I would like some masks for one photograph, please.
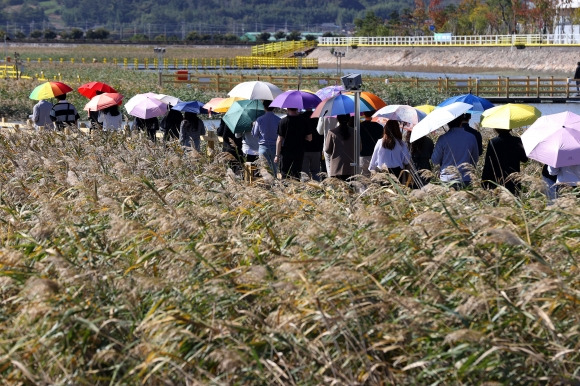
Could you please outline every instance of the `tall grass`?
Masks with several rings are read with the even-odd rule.
[[[580,381],[578,259],[580,255],[578,198],[566,193],[549,207],[540,191],[539,166],[530,162],[523,171],[524,193],[518,199],[501,190],[489,191],[478,188],[456,192],[436,184],[423,191],[410,191],[382,175],[371,180],[361,177],[349,184],[331,179],[321,182],[262,181],[249,186],[230,172],[220,157],[185,154],[176,144],[152,144],[145,139],[112,135],[12,134],[1,132],[0,145],[0,379],[7,384],[200,384],[341,384],[572,383]]]

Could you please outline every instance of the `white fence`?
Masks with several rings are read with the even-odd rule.
[[[571,45],[580,45],[580,34],[554,34],[506,35],[474,35],[460,36],[446,35],[444,40],[439,35],[433,36],[396,36],[374,37],[318,37],[318,46],[511,46],[515,45],[538,46]]]

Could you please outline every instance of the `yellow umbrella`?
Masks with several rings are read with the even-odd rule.
[[[222,113],[223,113],[227,112],[234,102],[239,100],[243,100],[246,98],[236,97],[230,97],[224,99],[218,103],[217,103],[213,109],[213,112]]]
[[[431,113],[435,108],[435,106],[431,105],[421,105],[419,106],[415,106],[415,108],[426,113],[427,114]]]
[[[483,119],[480,124],[481,127],[503,129],[509,130],[515,128],[531,125],[533,123],[541,116],[541,112],[536,108],[532,106],[524,104],[507,104],[505,105],[498,106],[485,110],[482,114]]]

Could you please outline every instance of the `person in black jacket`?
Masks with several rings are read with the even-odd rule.
[[[134,129],[147,132],[148,137],[151,141],[156,142],[156,133],[159,128],[159,121],[157,117],[154,117],[145,119],[136,117],[134,123]]]
[[[222,137],[223,140],[222,151],[231,154],[236,160],[230,163],[230,167],[236,172],[241,170],[241,166],[245,161],[244,156],[242,151],[243,141],[242,137],[237,138],[227,125],[223,119],[221,119],[220,124],[217,130],[217,135]]]
[[[483,154],[483,141],[481,133],[477,130],[473,128],[469,125],[469,122],[471,118],[471,114],[470,113],[467,113],[463,114],[463,120],[461,125],[465,131],[470,133],[475,136],[476,139],[479,152],[480,155]]]
[[[180,132],[180,126],[183,119],[183,116],[181,112],[173,109],[171,109],[171,105],[169,105],[169,109],[167,114],[162,120],[160,124],[160,128],[164,133],[163,138],[165,141],[178,139]]]
[[[580,95],[580,62],[578,62],[577,65],[574,75],[574,78],[576,82],[577,93],[578,92],[577,96]]]
[[[520,190],[520,184],[512,179],[507,177],[511,174],[520,172],[520,163],[528,161],[521,139],[511,135],[510,130],[500,129],[495,129],[498,135],[489,141],[487,147],[482,175],[482,184],[485,189],[493,189],[498,185],[502,185],[514,195]]]

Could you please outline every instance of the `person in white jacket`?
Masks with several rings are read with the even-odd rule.
[[[99,111],[98,117],[97,121],[101,124],[104,131],[120,131],[122,127],[122,119],[123,117],[119,110],[118,105],[114,105]]]

